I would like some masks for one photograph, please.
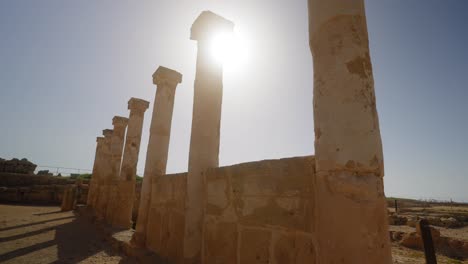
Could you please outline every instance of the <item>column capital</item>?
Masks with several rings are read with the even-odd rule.
[[[128,109],[131,111],[136,111],[144,113],[148,108],[149,106],[149,102],[142,99],[132,97],[128,102]]]
[[[98,144],[103,142],[105,138],[103,137],[98,137],[97,136],[96,141]]]
[[[121,126],[126,126],[128,123],[128,118],[119,116],[114,116],[114,118],[112,119],[112,123],[114,126],[123,125]]]
[[[158,85],[162,85],[163,83],[167,83],[171,84],[175,87],[178,84],[182,82],[182,74],[174,70],[161,66],[158,67],[158,68],[152,76],[153,78],[153,84]]]
[[[333,0],[322,1],[320,0],[308,0],[309,10],[309,37],[312,38],[320,27],[325,23],[338,16],[343,15],[363,15],[365,14],[363,1],[355,1]]]
[[[224,32],[232,32],[234,27],[234,23],[210,11],[203,11],[197,18],[194,22],[191,28],[191,34],[190,39],[199,41],[202,40],[206,40],[216,34]]]
[[[111,129],[104,129],[102,132],[102,133],[104,136],[104,137],[108,138],[106,137],[111,137],[113,134],[113,130]]]

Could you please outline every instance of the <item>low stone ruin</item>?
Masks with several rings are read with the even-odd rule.
[[[431,234],[434,244],[435,249],[437,252],[452,258],[459,259],[468,259],[468,242],[460,239],[449,237],[443,236],[437,228],[431,227]],[[394,231],[390,231],[390,237],[392,241],[397,243],[405,247],[418,250],[423,250],[423,242],[420,230],[416,227],[416,231],[410,232]]]
[[[0,175],[0,202],[4,202],[46,204],[59,204],[62,202],[63,194],[66,186],[75,185],[76,180],[64,177],[58,177],[43,175],[9,173],[8,173],[1,172]],[[86,203],[87,187],[87,181],[83,186],[83,193],[84,197],[78,202],[82,203]]]
[[[20,160],[16,158],[14,158],[10,160],[5,160],[1,158],[0,159],[0,173],[7,173],[28,174],[33,174],[37,166],[37,165],[31,162],[24,158]]]
[[[203,11],[192,25],[190,39],[196,41],[197,51],[188,169],[186,173],[166,175],[172,117],[177,85],[182,82],[182,73],[160,66],[153,75],[153,83],[157,86],[152,115],[136,229],[130,242],[132,246],[147,249],[174,263],[371,263],[392,264],[388,228],[387,208],[383,185],[383,156],[363,0],[309,0],[309,40],[314,66],[314,92],[313,103],[315,134],[315,156],[245,163],[219,168],[220,133],[223,93],[223,66],[213,62],[210,53],[210,39],[218,34],[233,31],[234,23],[210,11]],[[113,117],[113,129],[103,130],[103,137],[98,137],[88,202],[88,207],[97,220],[113,227],[124,228],[131,226],[131,211],[143,117],[148,104],[140,99],[131,99],[128,106],[130,117]],[[288,87],[293,93],[295,87]]]

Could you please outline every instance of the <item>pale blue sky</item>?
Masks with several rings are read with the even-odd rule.
[[[92,169],[96,138],[104,128],[110,128],[113,115],[129,115],[126,108],[128,99],[133,96],[153,102],[155,91],[151,76],[159,64],[178,70],[185,76],[177,89],[169,156],[168,173],[187,171],[196,52],[196,43],[189,39],[190,26],[200,12],[209,9],[235,22],[237,30],[247,38],[249,45],[248,63],[242,70],[225,72],[220,157],[221,166],[263,159],[313,155],[312,60],[308,45],[307,0],[284,0],[114,1],[0,0],[0,158],[25,157],[40,165]],[[370,42],[386,167],[385,186],[387,196],[468,200],[468,15],[468,0],[380,0],[366,2]],[[150,110],[146,113],[138,172],[143,172],[151,114]]]

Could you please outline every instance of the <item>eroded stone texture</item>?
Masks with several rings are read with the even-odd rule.
[[[115,116],[112,121],[113,121],[113,133],[110,146],[111,148],[110,171],[106,178],[107,192],[107,204],[105,218],[107,223],[112,224],[113,217],[114,213],[118,208],[117,200],[118,184],[118,178],[120,174],[120,171],[123,149],[125,133],[128,123],[128,118],[123,117],[119,116]]]
[[[367,28],[363,0],[309,0],[309,14],[310,44],[314,62],[314,104],[315,144],[317,179],[316,200],[317,208],[315,220],[318,243],[318,263],[392,263],[391,257],[386,212],[386,204],[383,189],[383,155],[375,97],[373,76],[369,53]]]
[[[198,41],[198,49],[194,93],[194,100],[188,171],[186,205],[185,237],[184,242],[184,256],[189,263],[201,263],[201,257],[202,227],[203,211],[203,183],[202,172],[208,168],[218,167],[222,94],[222,65],[214,62],[210,54],[210,41],[216,34],[224,32],[232,32],[235,24],[209,11],[204,11],[195,21],[191,29],[191,39]]]
[[[89,183],[89,190],[88,195],[87,206],[90,208],[94,208],[96,202],[98,189],[99,179],[98,179],[100,175],[99,176],[100,171],[98,167],[100,165],[101,153],[104,142],[104,137],[97,137],[96,143],[97,142],[96,148],[95,157],[92,173],[92,177]]]
[[[146,242],[148,248],[156,253],[160,256],[171,261],[171,263],[182,263],[183,259],[184,226],[185,218],[185,196],[187,173],[180,173],[182,174],[161,175],[152,176],[152,188],[150,206],[147,225]]]
[[[100,220],[104,219],[106,211],[108,195],[108,186],[107,184],[110,172],[111,172],[111,143],[113,134],[113,130],[109,129],[103,130],[104,140],[101,152],[101,158],[98,165],[98,172],[99,176],[97,180],[98,180],[98,189],[96,201],[95,211],[96,217]]]
[[[150,210],[151,188],[151,177],[157,175],[165,175],[166,169],[169,145],[174,101],[176,87],[182,80],[182,75],[176,71],[160,66],[153,75],[153,83],[157,85],[157,88],[152,116],[146,161],[141,193],[140,203],[136,228],[136,231],[132,239],[132,243],[141,246],[145,246],[147,224],[148,220],[148,214]]]
[[[69,186],[65,189],[62,200],[61,209],[62,212],[66,211],[70,211],[73,210],[76,204],[76,187],[74,186]]]
[[[36,170],[37,165],[29,161],[25,158],[24,158],[20,160],[16,158],[14,158],[10,160],[5,160],[0,158],[0,173],[11,173],[26,174],[30,174],[30,175],[34,174],[35,168]]]
[[[203,236],[203,263],[315,263],[317,245],[313,228],[315,205],[314,197],[315,183],[315,160],[313,156],[243,163],[231,166],[207,169],[204,174],[205,183],[204,231]]]
[[[135,98],[131,98],[128,103],[128,107],[130,113],[127,130],[122,164],[118,181],[117,190],[116,209],[113,216],[112,225],[121,228],[131,228],[132,211],[134,200],[137,167],[141,138],[144,116],[144,112],[149,108],[149,102]]]

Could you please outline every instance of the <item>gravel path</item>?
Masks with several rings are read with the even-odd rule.
[[[109,246],[95,231],[94,227],[87,222],[76,218],[73,212],[60,212],[60,208],[56,206],[38,206],[8,205],[0,204],[0,263],[134,263],[127,258],[120,255]]]

